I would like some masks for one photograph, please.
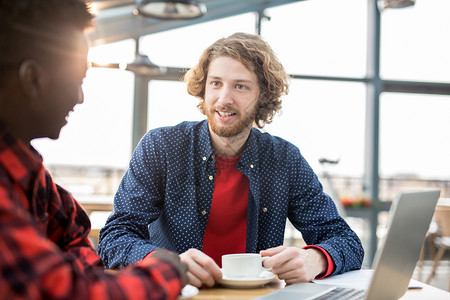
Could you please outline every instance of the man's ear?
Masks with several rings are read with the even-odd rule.
[[[19,72],[19,82],[23,92],[25,95],[31,98],[34,98],[38,96],[42,90],[43,86],[44,75],[44,71],[40,65],[36,61],[32,60],[26,60],[20,65]]]

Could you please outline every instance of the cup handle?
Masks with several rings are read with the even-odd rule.
[[[272,271],[272,267],[268,268],[264,267],[263,262],[265,259],[269,258],[269,256],[265,256],[267,257],[261,257],[261,265],[263,269],[264,270],[268,271]]]

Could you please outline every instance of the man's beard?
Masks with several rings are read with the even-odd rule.
[[[212,107],[209,111],[204,106],[204,110],[206,113],[210,127],[214,133],[221,137],[225,137],[227,138],[231,137],[236,136],[242,132],[247,128],[251,127],[254,121],[256,113],[256,104],[249,113],[243,115],[243,120],[240,115],[239,118],[235,124],[228,126],[219,126],[216,122],[215,115],[217,110],[227,110],[227,107]]]

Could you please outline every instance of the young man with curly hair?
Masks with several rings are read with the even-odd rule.
[[[54,183],[49,173],[43,165],[43,159],[30,143],[35,138],[47,137],[53,139],[58,138],[61,128],[67,123],[66,118],[76,105],[83,102],[82,81],[86,74],[88,45],[84,30],[90,26],[93,17],[82,0],[0,0],[0,299],[94,299],[98,300],[117,299],[176,299],[187,280],[187,266],[179,261],[179,256],[165,251],[156,251],[151,257],[115,274],[105,272],[103,264],[88,237],[91,225],[88,216],[70,193]]]
[[[339,215],[331,198],[323,192],[321,184],[297,147],[282,139],[262,132],[258,129],[271,122],[274,115],[281,107],[281,97],[288,92],[289,77],[268,44],[256,35],[237,33],[225,38],[219,39],[204,51],[197,65],[188,71],[184,78],[189,94],[199,98],[199,109],[208,119],[198,122],[184,122],[172,127],[157,128],[148,132],[137,147],[115,197],[114,210],[101,232],[99,251],[108,266],[118,268],[126,266],[144,258],[157,249],[163,248],[180,254],[181,261],[188,263],[190,283],[198,287],[214,285],[222,276],[220,269],[222,254],[249,252],[269,256],[263,263],[288,284],[340,273],[361,267],[363,252],[360,240]],[[282,246],[287,218],[299,230],[308,245],[302,248]]]

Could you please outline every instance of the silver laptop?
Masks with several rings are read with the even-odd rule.
[[[368,300],[391,299],[398,299],[405,293],[419,257],[424,240],[440,194],[440,189],[427,191],[399,193],[392,205],[389,213],[388,230],[383,244],[377,251],[374,261],[375,268],[369,286],[367,290],[360,290],[330,285],[310,283],[297,283],[255,299],[265,300],[334,299],[364,299]]]

